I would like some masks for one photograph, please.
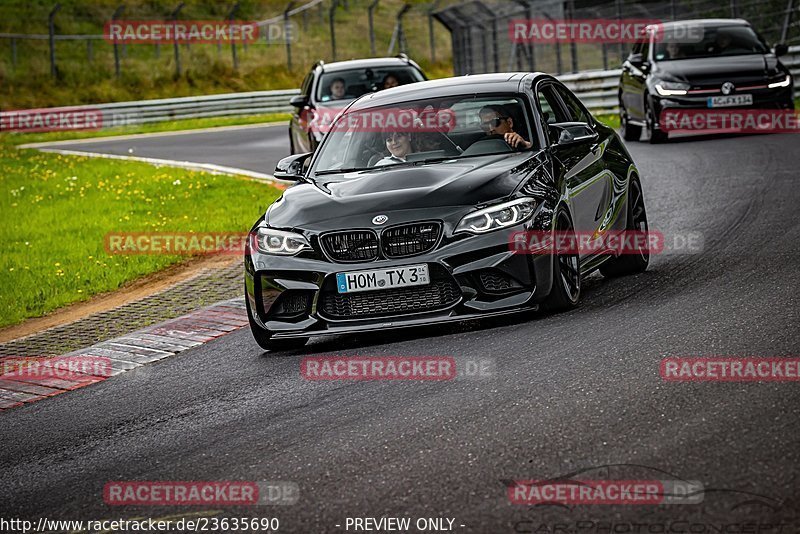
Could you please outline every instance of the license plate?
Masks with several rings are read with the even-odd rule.
[[[430,284],[428,269],[426,264],[372,270],[337,273],[336,277],[338,293],[347,293],[422,285]]]
[[[751,94],[742,94],[738,95],[734,95],[710,97],[707,100],[707,104],[709,108],[738,106],[747,105],[752,105],[753,101],[753,98]]]

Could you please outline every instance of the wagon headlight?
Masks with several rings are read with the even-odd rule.
[[[457,226],[454,232],[484,233],[518,224],[530,218],[536,207],[536,200],[532,198],[522,198],[489,207],[474,212],[464,216]]]
[[[786,75],[783,80],[771,83],[768,84],[768,88],[773,89],[777,88],[781,88],[789,86],[791,82],[791,76],[787,75]]]
[[[256,233],[256,246],[259,251],[266,254],[281,255],[294,255],[305,249],[311,248],[307,239],[301,234],[273,229],[265,227],[260,227]]]
[[[680,82],[658,81],[655,85],[656,91],[662,96],[669,96],[686,95],[690,87],[689,84]]]

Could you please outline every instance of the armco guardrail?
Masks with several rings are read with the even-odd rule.
[[[292,108],[289,104],[289,98],[300,93],[298,89],[293,90],[263,91],[165,99],[115,103],[90,106],[101,112],[103,117],[103,127],[140,124],[185,119],[248,115],[268,113],[281,113],[290,112]]]
[[[102,113],[102,128],[184,119],[291,112],[289,98],[300,93],[298,89],[293,90],[263,91],[128,102],[92,105],[84,107]],[[616,114],[618,110],[617,92],[620,69],[583,72],[558,76],[584,103],[594,114]],[[800,89],[800,46],[793,46],[782,61],[792,72],[796,89]],[[1,118],[6,113],[0,113],[0,124],[4,123]],[[48,110],[36,110],[44,113]]]
[[[98,122],[103,129],[120,126],[134,125],[174,120],[231,116],[242,116],[269,113],[285,113],[293,110],[288,100],[299,93],[298,89],[287,90],[264,91],[138,101],[99,104],[64,108],[49,108],[32,110],[9,111],[0,113],[0,128],[13,128],[14,123],[19,125],[20,120],[14,117],[20,114],[28,114],[28,126],[34,125],[34,117],[61,116],[77,111],[102,115],[102,120]]]

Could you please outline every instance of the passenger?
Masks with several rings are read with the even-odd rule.
[[[344,79],[338,77],[331,81],[329,88],[331,100],[336,100],[344,98],[346,93],[346,87]]]
[[[397,76],[393,73],[388,73],[385,77],[382,83],[382,89],[387,89],[395,87],[401,85]]]
[[[668,59],[679,59],[685,57],[679,44],[675,42],[670,42],[666,44],[666,51],[668,55]]]
[[[389,151],[390,155],[384,157],[375,163],[375,166],[389,165],[391,164],[405,162],[408,155],[411,151],[411,145],[410,134],[405,132],[396,132],[388,134],[385,140],[387,150]]]
[[[496,105],[486,105],[479,111],[479,115],[481,122],[481,126],[488,136],[493,135],[500,135],[508,145],[515,149],[521,150],[532,148],[532,143],[526,140],[518,133],[514,131],[514,123],[504,106]]]

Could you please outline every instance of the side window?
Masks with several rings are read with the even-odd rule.
[[[649,33],[648,33],[645,39],[642,43],[641,50],[640,50],[642,57],[644,61],[648,61],[649,59],[650,39],[651,37]]]
[[[589,115],[582,107],[577,98],[569,91],[563,87],[559,86],[554,86],[565,105],[570,116],[570,121],[591,124],[591,120]]]
[[[552,84],[540,85],[537,91],[537,95],[539,103],[543,116],[543,122],[550,124],[564,122],[570,122],[571,120],[564,110]]]
[[[311,95],[311,86],[313,78],[313,72],[307,75],[304,80],[301,86],[301,94],[307,96]]]

